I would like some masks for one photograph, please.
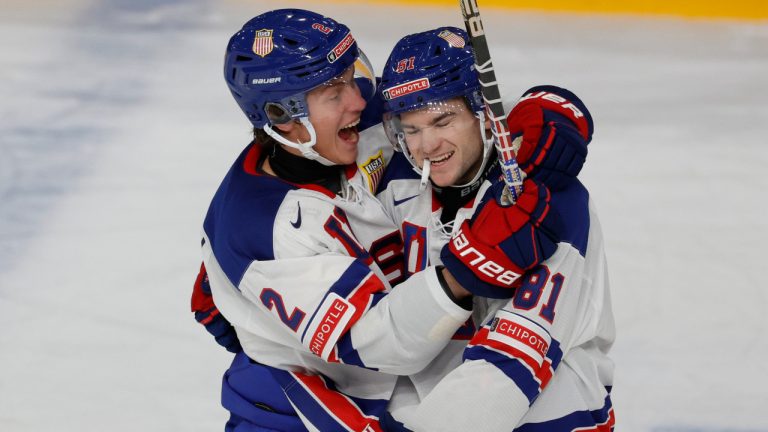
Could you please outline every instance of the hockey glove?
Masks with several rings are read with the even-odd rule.
[[[194,285],[191,301],[191,308],[195,315],[195,319],[204,326],[209,333],[214,336],[217,343],[229,351],[235,353],[242,350],[242,348],[234,328],[220,313],[213,301],[207,274],[204,264],[202,264]]]
[[[527,271],[547,259],[555,252],[559,239],[557,234],[560,221],[558,213],[550,208],[550,192],[544,184],[527,178],[523,184],[523,191],[515,205],[507,207],[500,206],[500,198],[505,184],[500,180],[490,188],[472,219],[464,222],[441,252],[443,264],[463,287],[475,295],[493,298],[512,298],[518,279]]]
[[[517,160],[521,168],[527,175],[546,184],[550,190],[559,190],[572,178],[578,175],[585,161],[587,154],[587,145],[591,141],[593,130],[592,118],[586,107],[577,96],[565,89],[553,86],[536,86],[527,91],[510,113],[507,120],[512,139],[522,139],[517,155]]]

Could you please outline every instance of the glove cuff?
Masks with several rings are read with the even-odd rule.
[[[443,275],[444,265],[439,265],[435,267],[436,276],[443,290],[446,294],[455,304],[468,311],[471,311],[473,307],[472,297],[467,297],[460,299],[457,298],[451,290],[448,283]]]

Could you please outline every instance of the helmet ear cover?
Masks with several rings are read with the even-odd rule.
[[[266,112],[268,120],[272,124],[283,124],[287,123],[292,119],[287,109],[281,104],[272,102],[265,103],[264,111]]]

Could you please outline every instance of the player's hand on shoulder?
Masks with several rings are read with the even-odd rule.
[[[593,121],[587,108],[577,96],[568,90],[554,86],[537,86],[526,91],[507,117],[512,139],[522,140],[517,155],[517,159],[521,169],[529,176],[544,183],[552,190],[558,190],[565,186],[570,180],[578,175],[586,159],[588,144],[591,140],[593,131]]]
[[[513,296],[517,281],[525,272],[549,258],[555,251],[560,240],[557,232],[562,232],[559,214],[550,207],[551,192],[546,185],[534,179],[526,179],[523,184],[523,191],[515,205],[505,207],[500,204],[502,192],[506,186],[500,178],[486,193],[471,220],[464,222],[441,252],[443,264],[464,288],[478,296],[496,298],[509,298]]]
[[[206,328],[206,329],[215,339],[217,343],[229,351],[235,353],[242,350],[242,348],[234,328],[231,324],[220,312],[213,301],[207,273],[204,264],[201,264],[200,270],[193,286],[193,291],[191,301],[191,308],[195,315],[195,319]]]

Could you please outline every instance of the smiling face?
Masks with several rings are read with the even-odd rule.
[[[408,149],[418,165],[422,168],[425,158],[430,160],[430,178],[435,185],[442,187],[464,184],[470,181],[482,164],[483,144],[479,126],[479,121],[468,108],[463,98],[457,97],[420,109],[400,114],[400,123]]]
[[[360,116],[366,104],[354,79],[354,67],[350,67],[343,74],[308,92],[306,98],[309,114],[309,119],[316,133],[316,141],[314,148],[321,156],[336,164],[343,165],[354,163],[357,156],[359,136],[357,126],[360,120]],[[298,123],[292,123],[277,126],[290,141],[310,142],[310,134],[304,126]],[[297,150],[288,148],[288,151],[298,154]]]

